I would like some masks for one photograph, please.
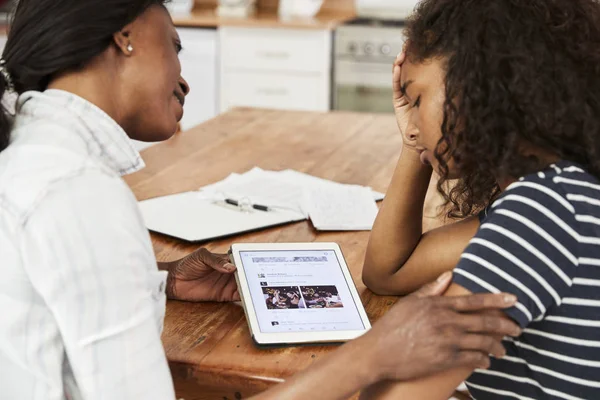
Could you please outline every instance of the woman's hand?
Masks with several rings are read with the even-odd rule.
[[[487,315],[484,311],[492,309],[503,309],[513,306],[517,300],[515,296],[504,294],[488,294],[457,297],[440,297],[451,282],[452,274],[448,272],[413,295],[401,299],[381,320],[376,323],[371,331],[359,339],[369,361],[378,374],[377,379],[403,381],[415,379],[457,367],[484,368],[489,367],[489,354],[499,357],[504,356],[505,350],[497,337],[510,336],[519,336],[521,332],[517,324],[500,316]]]
[[[240,297],[234,275],[236,267],[230,263],[227,255],[215,254],[202,248],[176,262],[170,263],[168,269],[169,273],[167,289],[167,296],[171,299],[190,301],[239,301]]]
[[[401,73],[402,75],[402,66],[406,58],[406,54],[404,50],[397,56],[393,66],[393,101],[395,113],[399,129],[402,136],[405,149],[417,151],[416,148],[416,142],[414,132],[417,128],[411,120],[412,116],[412,112],[410,104],[402,92]]]

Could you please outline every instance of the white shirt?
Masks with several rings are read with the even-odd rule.
[[[83,99],[63,91],[49,90],[43,93],[29,92],[20,96],[10,145],[0,156],[0,398],[26,400],[99,399],[171,399],[175,397],[170,373],[160,338],[165,309],[165,291],[166,272],[158,270],[148,232],[145,228],[135,198],[120,176],[143,168],[143,161],[120,126],[100,109]]]

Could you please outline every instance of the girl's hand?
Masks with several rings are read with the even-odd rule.
[[[418,152],[416,149],[416,137],[415,133],[417,128],[411,120],[412,116],[412,110],[408,101],[402,92],[402,85],[401,80],[402,66],[406,58],[406,54],[404,50],[397,56],[393,66],[393,102],[398,126],[403,138],[404,148]]]

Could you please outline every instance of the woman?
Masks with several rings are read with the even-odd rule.
[[[151,141],[168,139],[175,131],[189,87],[182,77],[178,54],[182,46],[162,0],[21,0],[18,4],[0,66],[0,94],[19,94],[14,120],[4,109],[0,113],[0,222],[0,310],[0,397],[8,399],[174,399],[174,389],[160,338],[165,308],[165,292],[174,299],[230,301],[239,299],[231,265],[223,257],[201,250],[177,262],[157,265],[149,236],[138,211],[136,200],[120,176],[143,168],[143,162],[128,139]],[[483,314],[472,315],[470,311],[510,306],[516,300],[510,296],[474,296],[453,300],[413,297],[402,302],[369,334],[316,365],[314,369],[267,394],[262,398],[292,398],[319,390],[326,399],[341,398],[379,379],[409,379],[445,369],[452,365],[486,366],[489,353],[502,354],[502,347],[489,334],[517,334],[517,325]],[[449,321],[456,334],[434,341],[443,321]],[[333,388],[328,381],[341,370],[353,378]],[[450,282],[447,276],[421,294],[436,295]],[[407,320],[407,328],[395,328],[397,320]],[[347,367],[351,359],[361,359],[363,363]],[[416,328],[427,330],[415,336]],[[407,366],[418,362],[419,368]]]
[[[395,107],[405,143],[397,168],[370,239],[363,277],[368,286],[377,293],[398,294],[410,292],[443,271],[454,270],[454,283],[446,295],[506,291],[518,296],[519,304],[503,313],[526,329],[521,337],[503,342],[509,356],[492,360],[490,371],[458,370],[417,382],[373,388],[365,397],[445,399],[460,382],[469,376],[470,389],[476,399],[517,398],[600,398],[600,267],[600,4],[593,0],[488,0],[425,0],[419,5],[407,28],[408,44],[394,66]],[[450,204],[449,216],[460,221],[422,235],[422,207],[433,169],[440,175],[438,188]]]

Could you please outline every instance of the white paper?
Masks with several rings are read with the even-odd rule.
[[[293,170],[288,170],[280,171],[280,175],[287,180],[299,183],[308,188],[317,184],[322,184],[343,185],[340,183],[320,178]],[[373,197],[376,201],[380,201],[384,199],[385,195],[382,193],[372,191]]]
[[[373,192],[370,188],[356,185],[347,185],[319,178],[292,170],[278,171],[266,171],[259,168],[255,168],[242,174],[232,174],[221,181],[201,188],[198,194],[199,198],[216,202],[222,202],[226,199],[231,199],[242,202],[247,199],[251,204],[268,206],[277,210],[294,211],[312,219],[315,228],[325,230],[370,230],[377,212],[377,207],[374,200],[382,199],[384,194]],[[319,220],[316,224],[311,213]],[[330,205],[333,199],[334,205]],[[329,216],[325,217],[328,212]]]
[[[227,198],[233,199],[239,201],[246,197],[253,204],[263,205],[277,209],[284,209],[299,212],[308,217],[302,203],[304,187],[301,185],[293,183],[279,177],[277,172],[269,171],[265,171],[259,168],[255,168],[243,174],[233,174],[221,182],[201,188],[200,196],[207,196],[216,200],[223,200]]]
[[[310,218],[315,228],[319,230],[351,231],[366,230],[371,230],[378,212],[378,209],[373,197],[371,189],[366,187],[351,185],[315,185],[308,190],[307,199],[307,205]]]

